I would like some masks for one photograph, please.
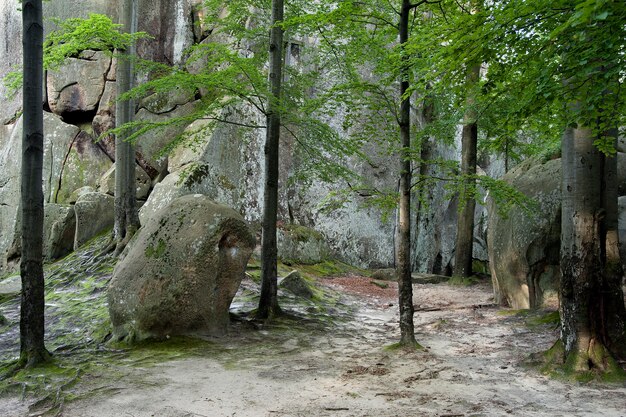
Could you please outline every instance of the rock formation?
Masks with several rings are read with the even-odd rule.
[[[228,309],[244,275],[246,265],[255,245],[255,239],[241,216],[231,209],[215,203],[203,195],[187,195],[174,200],[166,207],[148,220],[131,242],[125,258],[116,266],[108,294],[110,315],[114,329],[114,340],[130,342],[152,338],[163,338],[173,335],[221,335],[226,332],[229,321]]]
[[[537,209],[529,214],[516,207],[504,217],[498,214],[493,202],[490,202],[488,232],[489,260],[496,302],[506,304],[516,309],[536,307],[540,307],[550,299],[554,300],[557,294],[560,271],[559,265],[560,257],[561,164],[559,158],[542,163],[535,160],[528,160],[516,167],[503,177],[506,181],[537,202]]]

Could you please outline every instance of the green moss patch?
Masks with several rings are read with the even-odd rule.
[[[532,368],[536,368],[542,373],[556,379],[584,383],[595,382],[616,384],[622,384],[626,382],[626,371],[613,358],[603,345],[599,344],[595,344],[591,352],[571,352],[566,358],[564,346],[561,340],[559,340],[547,351],[534,354],[526,361],[526,365]]]
[[[477,284],[481,282],[482,280],[480,277],[476,276],[465,277],[457,276],[452,276],[448,281],[449,286],[450,285],[459,286],[469,286]]]
[[[279,227],[293,239],[300,242],[306,242],[312,240],[324,240],[324,236],[319,232],[313,229],[304,226],[293,224],[284,224]]]
[[[345,275],[366,275],[366,271],[337,260],[327,260],[318,264],[308,265],[294,265],[290,267],[293,269],[298,269],[305,276],[323,278]]]
[[[160,258],[165,253],[166,247],[166,243],[163,239],[159,239],[158,243],[155,247],[155,245],[151,245],[146,248],[145,253],[146,257],[149,258]]]
[[[416,342],[415,344],[407,345],[400,342],[398,342],[386,346],[384,347],[384,351],[392,352],[397,351],[422,351],[426,349],[423,346]]]
[[[174,337],[161,342],[146,342],[131,346],[108,345],[111,327],[106,300],[106,292],[117,258],[102,253],[110,241],[108,232],[93,240],[65,258],[45,267],[46,297],[46,346],[53,356],[52,362],[41,367],[6,375],[14,366],[19,353],[19,294],[11,295],[0,301],[0,315],[6,318],[6,325],[0,325],[0,370],[5,376],[0,382],[0,395],[19,396],[35,403],[30,410],[38,415],[61,415],[64,405],[71,401],[116,393],[120,385],[140,385],[146,382],[135,368],[147,368],[169,361],[197,357],[211,357],[228,366],[245,367],[247,363],[256,363],[279,352],[283,355],[295,355],[303,349],[308,349],[310,337],[323,336],[339,322],[350,319],[355,308],[346,304],[341,293],[319,284],[320,278],[361,272],[345,263],[328,261],[315,265],[296,266],[314,293],[312,299],[297,297],[285,291],[279,291],[279,304],[286,314],[266,323],[250,320],[251,314],[258,304],[259,286],[255,279],[260,276],[260,263],[252,258],[247,273],[253,279],[244,281],[233,303],[232,325],[227,336],[217,339],[210,339]],[[284,276],[295,267],[280,263],[279,276]],[[152,255],[158,256],[167,242],[160,242],[152,248]]]

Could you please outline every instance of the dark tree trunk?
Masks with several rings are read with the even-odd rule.
[[[135,154],[134,145],[126,140],[127,134],[118,134],[116,138],[115,159],[115,212],[114,235],[116,247],[115,252],[119,255],[139,226],[139,220],[136,205],[135,166]],[[135,48],[132,44],[127,51],[123,51],[118,61],[116,79],[118,97],[130,90],[133,86],[134,70],[132,61],[135,55]],[[120,19],[124,32],[133,34],[136,30],[136,0],[125,0],[120,3]],[[116,108],[116,123],[118,127],[133,120],[134,114],[134,103],[131,99],[127,101],[118,101]]]
[[[22,149],[21,194],[22,222],[22,255],[20,265],[22,286],[20,326],[20,366],[30,367],[47,360],[49,355],[44,345],[44,285],[43,262],[43,234],[44,204],[42,183],[43,171],[43,97],[42,93],[43,71],[43,41],[42,0],[29,1],[25,0],[22,2],[23,24],[23,126]]]
[[[403,53],[401,57],[402,63],[400,78],[400,93],[402,98],[400,113],[400,124],[401,150],[399,154],[400,175],[399,192],[400,196],[398,216],[397,235],[396,265],[399,290],[400,329],[401,333],[400,345],[415,346],[414,325],[413,317],[414,313],[410,255],[410,235],[411,173],[410,150],[411,143],[410,136],[410,98],[405,95],[409,88],[408,57]],[[408,40],[408,34],[409,14],[411,10],[410,0],[403,0],[399,26],[399,36],[402,49]]]
[[[257,312],[257,317],[261,319],[267,319],[281,313],[277,298],[277,253],[276,230],[278,203],[279,151],[281,116],[280,102],[283,64],[283,30],[278,24],[283,21],[284,5],[284,0],[272,0],[272,25],[270,36],[270,66],[269,81],[271,94],[268,100],[267,127],[265,149],[265,181],[262,232],[261,262],[261,295]]]
[[[608,348],[618,357],[626,358],[626,315],[622,285],[622,279],[624,272],[620,258],[619,247],[618,216],[618,185],[617,156],[609,157],[602,155],[604,162],[604,173],[602,187],[602,202],[605,214],[602,231],[603,240],[601,250],[605,268],[604,280],[602,284],[603,288],[603,315],[607,321],[603,338]],[[607,136],[618,138],[618,129],[612,129]]]
[[[468,277],[472,275],[473,237],[475,202],[475,192],[476,182],[475,178],[477,161],[477,146],[478,136],[477,131],[476,112],[473,108],[474,102],[472,95],[472,91],[479,79],[480,65],[473,65],[470,70],[467,79],[467,83],[469,94],[467,101],[468,108],[465,113],[462,134],[461,173],[463,177],[464,187],[461,197],[461,209],[458,214],[455,247],[455,262],[453,276]]]
[[[607,330],[609,324],[606,308],[615,295],[607,294],[606,282],[608,277],[603,260],[605,241],[604,233],[609,231],[606,220],[608,213],[603,206],[606,200],[602,188],[605,172],[604,156],[595,146],[591,129],[582,127],[566,129],[562,142],[562,165],[563,172],[562,199],[561,264],[562,275],[560,292],[561,338],[567,370],[573,373],[592,370],[609,371],[616,366],[607,349],[611,344]]]

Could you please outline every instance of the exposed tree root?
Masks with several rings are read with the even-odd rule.
[[[137,228],[133,226],[129,226],[126,231],[125,237],[121,239],[116,242],[114,253],[114,256],[119,257],[137,231]]]
[[[103,250],[99,253],[99,257],[105,256],[110,254],[114,252],[116,248],[117,244],[117,242],[111,234],[111,236],[109,240]]]
[[[538,365],[542,372],[556,378],[561,378],[583,382],[596,381],[618,383],[626,382],[626,372],[615,359],[604,345],[595,339],[591,339],[585,345],[573,350],[567,356],[561,339],[558,341],[547,351],[534,356],[531,360],[531,364]]]

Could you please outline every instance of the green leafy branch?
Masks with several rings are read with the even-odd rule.
[[[137,41],[149,37],[146,32],[139,32],[132,34],[120,33],[121,25],[113,23],[109,16],[98,14],[90,14],[88,19],[72,18],[64,20],[52,19],[58,28],[47,35],[43,45],[44,61],[44,70],[57,70],[70,57],[78,58],[85,50],[103,51],[111,53],[115,50],[124,50]],[[22,72],[20,68],[10,72],[4,77],[3,82],[7,89],[10,96],[14,95],[22,86]]]

